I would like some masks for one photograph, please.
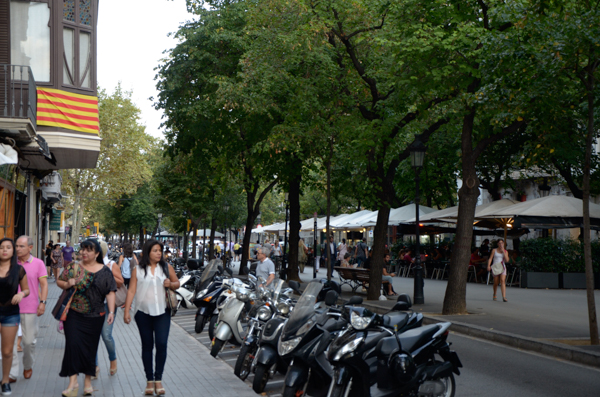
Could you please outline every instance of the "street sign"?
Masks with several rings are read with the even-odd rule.
[[[52,211],[50,215],[49,230],[55,231],[59,231],[61,228],[61,217],[62,211],[56,210],[57,209],[52,209]]]

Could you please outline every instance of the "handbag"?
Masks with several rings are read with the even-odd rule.
[[[504,262],[500,262],[502,263],[496,263],[491,266],[491,269],[493,276],[497,276],[503,273],[504,269]]]
[[[61,321],[65,321],[69,309],[75,293],[75,288],[71,287],[63,291],[61,295],[58,299],[56,304],[52,311],[52,313],[55,319]],[[73,266],[73,274],[75,274],[77,279],[79,271],[79,264],[75,263]]]
[[[116,307],[121,307],[125,305],[126,300],[128,291],[124,283],[120,287],[118,287],[115,293],[115,303]]]
[[[179,303],[176,295],[174,291],[173,291],[169,288],[165,288],[166,300],[166,305],[171,311],[171,316],[175,315],[178,309],[178,305]]]

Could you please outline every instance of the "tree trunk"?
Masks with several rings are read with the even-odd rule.
[[[466,286],[468,265],[470,258],[471,241],[473,234],[473,225],[475,210],[479,193],[479,180],[477,176],[473,157],[472,136],[475,114],[474,110],[464,117],[461,137],[463,182],[459,192],[459,208],[455,241],[452,251],[448,281],[444,300],[442,313],[445,315],[466,313]]]
[[[183,237],[183,244],[182,249],[183,255],[183,259],[186,260],[189,258],[188,251],[189,231],[187,228],[187,221],[186,219],[186,224],[185,231]]]
[[[139,234],[140,238],[139,237],[139,242],[140,250],[143,246],[145,238],[144,227],[142,226],[140,226]]]
[[[193,234],[192,239],[193,237],[192,246],[192,258],[196,258],[197,242],[197,222],[196,224],[192,224],[193,230]]]
[[[72,234],[72,238],[71,236],[72,241],[79,242],[80,226],[81,223],[79,213],[80,193],[78,187],[75,191],[75,199],[73,207]]]
[[[298,175],[290,181],[289,188],[289,231],[289,251],[287,268],[288,281],[293,280],[300,282],[298,261],[299,245],[300,217],[300,192],[301,176]],[[298,168],[300,168],[302,164],[298,164]]]
[[[377,221],[374,230],[373,253],[370,262],[370,281],[367,296],[367,300],[378,300],[380,295],[384,260],[385,244],[387,237],[387,232],[390,209],[390,205],[385,201],[379,205],[379,211],[377,217]]]
[[[209,244],[210,248],[209,249],[209,259],[214,259],[215,257],[215,246],[214,248],[215,233],[217,225],[217,220],[214,214],[211,220],[211,230]]]
[[[331,231],[330,228],[331,202],[331,163],[333,156],[333,135],[330,140],[329,153],[329,157],[327,161],[327,170],[326,193],[327,197],[326,210],[326,233],[327,261],[326,265],[327,273],[327,279],[331,281],[333,270],[332,261],[335,259],[331,257],[330,240]]]
[[[592,146],[594,138],[594,90],[595,86],[594,81],[593,69],[588,71],[587,91],[588,107],[588,119],[583,180],[583,219],[584,227],[583,233],[584,253],[586,280],[586,287],[587,297],[590,339],[592,345],[599,345],[599,340],[598,325],[597,321],[594,291],[594,280],[592,260],[591,256],[590,225],[589,200],[590,196],[590,182],[591,162]]]

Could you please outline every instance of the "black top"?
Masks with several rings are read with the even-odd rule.
[[[18,265],[18,270],[17,282],[12,274],[14,274],[10,269],[6,277],[0,277],[0,315],[17,315],[20,313],[18,304],[14,306],[11,302],[13,297],[17,294],[20,281],[26,276],[26,270],[20,265]]]
[[[65,268],[59,279],[66,282],[70,278],[76,278],[78,281],[75,287],[76,291],[70,309],[80,313],[87,317],[98,317],[106,314],[104,302],[107,295],[112,291],[117,291],[117,286],[112,271],[106,266],[95,273],[89,272],[80,266],[79,269],[79,276],[75,277],[73,264]]]

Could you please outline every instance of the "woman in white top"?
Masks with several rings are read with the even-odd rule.
[[[509,261],[508,251],[504,248],[505,244],[503,240],[498,241],[498,247],[492,250],[488,262],[487,270],[492,272],[494,278],[493,291],[493,300],[497,300],[496,296],[498,283],[501,282],[501,290],[504,302],[507,302],[506,295],[506,267],[505,263]]]
[[[147,381],[145,395],[165,395],[165,390],[162,385],[162,376],[166,359],[168,337],[170,326],[170,311],[166,305],[166,287],[175,290],[181,286],[173,268],[165,262],[163,255],[163,244],[155,240],[148,240],[144,245],[142,252],[142,257],[138,265],[131,270],[131,278],[124,311],[124,320],[127,325],[131,322],[130,309],[134,303],[134,317],[139,329],[142,345],[142,359]],[[153,372],[153,362],[152,351],[156,346],[156,367]]]

